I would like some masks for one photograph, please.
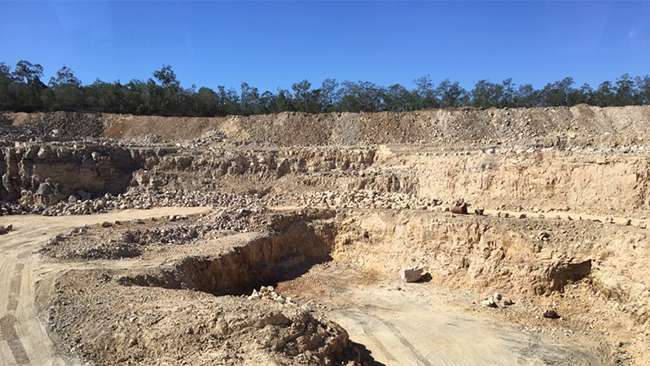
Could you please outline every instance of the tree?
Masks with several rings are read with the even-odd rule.
[[[615,84],[615,103],[620,106],[640,104],[639,97],[636,91],[635,86],[634,80],[626,73],[619,77]]]
[[[262,113],[260,97],[258,89],[254,87],[251,87],[245,82],[241,84],[241,96],[240,100],[241,108],[241,113],[245,115],[258,114]]]
[[[321,107],[321,112],[331,112],[336,110],[336,106],[339,102],[339,99],[337,97],[337,92],[338,84],[335,79],[328,79],[323,80],[320,90],[319,97],[319,103]]]
[[[498,106],[502,108],[505,107],[510,107],[514,106],[515,97],[517,93],[515,89],[515,85],[510,77],[502,82],[500,87],[501,91],[501,96],[499,100]]]
[[[415,110],[421,105],[422,97],[418,91],[413,93],[407,90],[406,88],[399,84],[393,84],[384,91],[385,108],[389,111],[399,112],[406,111]],[[432,96],[435,100],[435,95]]]
[[[439,101],[437,97],[437,92],[435,88],[435,84],[431,80],[429,75],[422,77],[415,80],[416,88],[413,94],[416,97],[417,103],[414,107],[418,109],[434,108],[439,106]],[[394,93],[397,90],[393,90]]]
[[[635,83],[639,102],[643,105],[650,105],[650,76],[646,76],[642,77],[635,77]]]
[[[287,111],[294,111],[296,110],[293,103],[294,100],[291,92],[285,89],[279,89],[277,97],[275,98],[275,102],[273,107],[271,110],[272,113],[277,113]]]
[[[16,65],[14,73],[15,77],[19,80],[26,84],[38,83],[42,84],[41,79],[43,75],[43,67],[39,64],[32,64],[31,62],[24,60],[20,60]]]
[[[570,96],[576,91],[572,87],[574,81],[572,77],[567,77],[562,80],[554,83],[549,83],[542,89],[540,97],[541,97],[541,105],[546,106],[570,106]]]
[[[197,105],[196,108],[197,113],[202,116],[213,116],[217,115],[218,111],[218,95],[211,88],[202,87],[198,90],[198,94],[196,100]]]
[[[161,69],[153,73],[155,80],[149,79],[147,86],[149,90],[150,100],[151,103],[150,108],[156,113],[164,115],[172,115],[179,114],[183,106],[181,102],[183,91],[180,86],[180,82],[176,78],[175,74],[170,65],[164,65]]]
[[[534,89],[533,84],[524,84],[519,86],[513,100],[512,107],[535,107],[539,105],[538,91]]]
[[[265,91],[261,96],[260,99],[260,103],[263,113],[270,113],[273,109],[276,102],[276,97],[273,93],[269,91]]]
[[[440,85],[436,88],[436,92],[440,101],[440,107],[444,108],[451,107],[458,107],[463,105],[467,105],[469,101],[469,96],[465,89],[460,86],[458,82],[451,83],[447,78],[439,84]]]
[[[570,95],[569,105],[590,104],[593,98],[593,89],[586,83],[576,90]]]
[[[82,109],[83,105],[83,98],[80,80],[74,76],[73,70],[64,65],[56,74],[56,76],[51,78],[49,82],[49,89],[43,90],[42,97],[45,107],[51,110],[65,110],[70,111]]]
[[[13,94],[13,98],[17,101],[17,109],[23,111],[34,111],[42,108],[41,93],[45,86],[41,80],[43,73],[43,67],[39,64],[34,64],[25,60],[21,60],[16,65],[13,74],[17,81],[13,83],[10,88],[10,93]]]
[[[11,109],[15,109],[17,106],[17,102],[13,97],[11,90],[12,84],[17,81],[14,76],[11,72],[11,68],[4,63],[0,63],[0,110]]]
[[[140,80],[134,79],[125,84],[124,99],[124,108],[126,113],[141,114],[149,114],[153,112],[152,103],[152,98],[150,94],[148,84]]]
[[[175,74],[170,65],[163,65],[162,70],[154,71],[153,75],[160,83],[163,87],[167,88],[176,86],[177,87],[181,84],[177,79]]]
[[[232,87],[226,90],[225,86],[218,86],[219,114],[224,115],[236,115],[241,113],[239,101],[239,97],[236,91]]]
[[[255,87],[246,83],[241,83],[241,91],[220,86],[215,90],[205,87],[182,88],[172,67],[165,64],[146,81],[134,79],[125,84],[119,82],[105,82],[98,79],[89,85],[84,85],[65,64],[50,80],[47,86],[43,82],[43,66],[21,59],[14,69],[0,62],[0,109],[16,111],[60,110],[89,110],[101,112],[189,116],[244,115],[298,111],[313,113],[340,111],[356,112],[407,111],[429,108],[471,106],[483,108],[492,107],[523,107],[568,106],[584,103],[601,106],[650,105],[650,76],[634,77],[624,74],[613,82],[605,81],[594,90],[588,83],[576,88],[571,77],[547,84],[539,90],[528,84],[517,85],[509,78],[497,83],[479,79],[469,93],[458,83],[445,79],[436,86],[428,75],[414,80],[412,90],[396,83],[385,88],[367,81],[337,83],[336,79],[325,79],[318,89],[306,79],[292,85],[290,90],[278,89],[275,93],[268,91],[262,93]]]
[[[480,108],[495,107],[499,105],[503,97],[503,88],[501,85],[490,82],[487,80],[479,80],[475,85],[471,92],[472,100],[472,105]]]
[[[594,104],[602,107],[615,105],[615,93],[613,85],[610,81],[606,81],[602,83],[594,93],[593,100]]]
[[[385,110],[384,100],[382,98],[383,93],[382,89],[378,87],[374,84],[369,82],[361,82],[356,83],[348,81],[344,81],[341,88],[339,90],[340,106],[340,110],[350,112],[369,112]]]
[[[113,83],[109,83],[96,79],[93,83],[83,88],[85,108],[95,111],[102,112],[122,113],[126,112],[124,105],[124,91],[122,86],[119,81]]]
[[[293,106],[299,111],[310,113],[317,113],[321,112],[322,108],[320,102],[320,89],[311,90],[311,84],[307,79],[292,85],[292,89],[294,93],[294,101]]]

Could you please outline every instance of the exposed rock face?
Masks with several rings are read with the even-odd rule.
[[[124,191],[131,181],[133,171],[143,168],[148,155],[155,156],[155,151],[149,151],[142,154],[142,151],[114,146],[106,146],[98,144],[77,144],[69,145],[37,144],[33,143],[11,148],[1,148],[0,153],[0,175],[2,175],[2,185],[0,189],[0,200],[18,200],[22,198],[24,203],[34,203],[44,205],[49,205],[77,194],[84,195],[78,198],[100,197],[106,193],[117,194]]]
[[[348,175],[356,176],[357,172],[372,165],[375,157],[375,149],[347,149],[338,151],[331,149],[300,149],[296,151],[287,149],[258,151],[246,150],[185,150],[174,147],[127,147],[112,143],[24,143],[0,149],[0,174],[2,181],[0,188],[0,201],[16,202],[48,206],[63,200],[73,204],[77,201],[99,198],[109,193],[115,196],[125,192],[130,185],[146,190],[189,191],[214,192],[218,186],[218,181],[225,176],[255,176],[264,180],[277,180],[288,174],[306,174],[310,173]]]
[[[358,171],[368,168],[374,163],[376,150],[371,148],[353,148],[331,149],[306,148],[286,149],[233,149],[227,150],[219,149],[184,151],[162,157],[149,170],[137,172],[134,177],[135,182],[143,188],[156,189],[164,187],[175,187],[187,189],[195,188],[201,190],[212,187],[220,179],[226,176],[255,176],[258,181],[278,180],[288,174],[347,175],[356,175]]]
[[[578,281],[586,277],[591,273],[592,263],[590,259],[580,261],[582,260],[558,261],[548,268],[547,277],[551,282],[550,287],[554,290],[562,290],[567,283]]]
[[[212,220],[188,224],[192,220],[168,211],[163,227],[107,221],[73,234],[57,235],[42,252],[61,260],[113,262],[147,260],[164,246],[170,256],[194,244],[181,259],[157,262],[133,272],[92,273],[103,293],[78,291],[87,287],[86,272],[64,281],[70,288],[59,297],[57,325],[63,334],[74,323],[89,335],[97,330],[97,318],[118,335],[84,351],[89,358],[115,363],[138,362],[144,357],[159,365],[148,342],[157,343],[158,306],[166,304],[171,291],[196,298],[202,305],[182,310],[190,328],[177,332],[174,309],[165,314],[169,332],[163,340],[173,356],[183,355],[198,334],[207,342],[232,335],[227,331],[245,323],[246,337],[268,331],[252,348],[268,347],[291,357],[309,350],[315,358],[303,358],[304,364],[328,363],[318,354],[339,354],[347,334],[302,313],[267,306],[267,300],[293,306],[291,301],[268,290],[249,300],[229,295],[250,294],[253,287],[278,281],[332,256],[336,262],[396,280],[401,269],[404,282],[418,281],[423,273],[415,264],[430,269],[433,284],[492,293],[500,290],[518,301],[514,311],[537,301],[533,317],[544,318],[543,310],[551,308],[569,321],[580,318],[589,325],[610,320],[582,310],[584,299],[608,305],[624,329],[642,326],[638,335],[647,336],[649,316],[647,217],[650,213],[650,150],[647,144],[650,107],[600,109],[582,106],[573,108],[502,110],[443,110],[403,113],[305,115],[297,113],[263,116],[194,119],[58,113],[0,116],[0,214],[35,213],[46,215],[69,215],[166,206],[212,206],[221,211],[203,216]],[[292,218],[271,218],[267,213],[312,206],[336,211],[335,224],[306,224]],[[228,250],[200,253],[203,243],[221,235],[252,235],[244,246],[227,246]],[[515,303],[501,292],[474,302],[477,310],[496,314]],[[238,317],[211,318],[217,305],[211,294],[227,295],[228,309]],[[130,302],[149,305],[142,323],[126,308],[118,318],[113,310]],[[455,216],[449,207],[463,197],[471,206]],[[103,308],[103,301],[118,289],[128,294],[122,299],[110,298],[111,306]],[[291,326],[312,328],[294,340]],[[77,312],[69,300],[94,306]],[[67,342],[77,348],[76,330],[68,334]],[[201,353],[195,364],[216,363]],[[77,136],[92,136],[97,140],[69,141]],[[200,321],[193,317],[198,309],[206,317]],[[223,358],[222,363],[236,364],[240,360]],[[247,319],[240,306],[256,315]],[[409,292],[427,286],[403,286]],[[234,352],[225,348],[219,351],[230,357]]]
[[[277,233],[259,236],[242,246],[236,247],[231,251],[211,256],[187,257],[174,264],[172,268],[163,268],[154,272],[121,278],[119,282],[124,285],[154,286],[168,288],[189,288],[218,295],[248,293],[251,289],[289,277],[306,270],[313,264],[328,259],[333,239],[333,228],[328,224],[306,224],[301,220],[301,216],[279,217],[271,223],[272,227],[282,227]]]
[[[563,291],[568,284],[588,280],[592,273],[592,258],[599,258],[610,244],[606,229],[600,229],[591,221],[573,221],[551,222],[492,217],[488,222],[476,216],[461,216],[437,217],[424,211],[414,211],[397,215],[379,211],[370,211],[364,214],[342,220],[338,232],[336,258],[349,261],[371,268],[382,268],[388,274],[395,273],[411,263],[420,263],[424,266],[436,269],[431,273],[446,278],[446,284],[453,285],[451,278],[463,285],[471,283],[477,287],[487,287],[505,281],[519,290],[536,295],[546,295]],[[558,233],[543,241],[537,237],[540,231]],[[631,229],[625,232],[625,240],[633,240],[635,231]],[[375,258],[377,262],[367,261],[369,257]],[[593,243],[588,246],[582,245],[585,242]],[[347,243],[356,243],[351,248]]]

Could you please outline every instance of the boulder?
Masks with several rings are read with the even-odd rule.
[[[491,297],[482,301],[481,304],[483,307],[497,308],[498,307],[497,304],[492,297]]]
[[[420,280],[422,276],[423,272],[423,269],[419,267],[415,267],[413,268],[406,268],[401,270],[401,277],[404,282],[416,282]]]
[[[12,230],[13,228],[13,226],[12,225],[4,226],[0,225],[0,235],[2,235],[6,234]]]
[[[555,319],[561,318],[560,317],[560,316],[555,310],[551,309],[547,310],[543,313],[544,318]]]
[[[83,201],[86,201],[91,199],[91,194],[85,190],[79,189],[74,193]]]

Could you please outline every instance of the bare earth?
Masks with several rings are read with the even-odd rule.
[[[650,365],[650,168],[650,106],[601,108],[582,105],[569,108],[443,109],[398,113],[331,113],[316,115],[297,113],[245,117],[191,118],[85,113],[0,113],[0,365],[136,365],[140,366],[205,365],[360,366],[373,365]],[[417,267],[425,274],[418,282],[404,283],[399,273]],[[462,215],[457,202],[469,203]]]
[[[49,238],[71,228],[108,221],[121,220],[129,220],[176,214],[193,214],[205,212],[209,209],[199,207],[191,208],[181,208],[168,207],[149,210],[131,210],[101,215],[57,217],[27,216],[16,216],[0,217],[0,225],[12,224],[15,230],[2,237],[0,244],[0,293],[8,295],[0,297],[0,333],[2,337],[0,344],[0,365],[76,365],[82,362],[58,354],[55,350],[55,346],[44,326],[39,319],[35,306],[38,291],[49,291],[48,280],[66,270],[66,266],[57,265],[53,263],[44,263],[36,252]]]
[[[350,267],[334,264],[314,267],[309,273],[292,281],[281,283],[278,291],[306,303],[313,302],[328,310],[329,317],[348,330],[352,341],[362,344],[369,350],[376,361],[388,365],[536,365],[560,364],[565,365],[598,365],[606,362],[597,342],[579,336],[557,337],[524,330],[491,317],[471,312],[467,306],[451,306],[454,300],[438,291],[430,284],[406,284],[361,274]],[[62,217],[23,216],[19,217],[0,217],[0,225],[14,224],[15,230],[3,238],[1,250],[5,253],[0,264],[0,290],[10,295],[1,299],[1,328],[3,341],[0,345],[0,365],[74,365],[84,363],[67,352],[61,352],[61,347],[40,321],[35,305],[37,298],[47,298],[52,290],[52,280],[74,267],[78,269],[127,267],[131,265],[142,266],[145,262],[78,262],[74,264],[43,260],[36,252],[50,237],[71,228],[117,220],[123,221],[161,216],[206,213],[206,208],[170,208],[141,211],[132,210],[101,215]]]
[[[559,330],[547,333],[534,329],[510,324],[494,314],[478,312],[469,305],[467,294],[442,291],[431,283],[403,283],[392,280],[380,280],[375,276],[359,272],[348,266],[339,264],[328,264],[315,267],[303,277],[279,285],[279,291],[308,303],[314,303],[329,310],[328,315],[349,332],[352,340],[368,347],[377,362],[388,365],[589,365],[603,365],[610,361],[599,343],[588,337],[564,334]]]

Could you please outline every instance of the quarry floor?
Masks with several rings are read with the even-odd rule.
[[[313,267],[310,272],[297,280],[279,284],[279,292],[291,296],[299,301],[312,302],[328,310],[329,317],[347,330],[352,341],[365,345],[379,364],[388,365],[583,365],[600,365],[608,362],[598,343],[586,337],[550,332],[529,331],[526,327],[512,325],[495,314],[477,312],[472,306],[471,294],[445,292],[430,283],[404,283],[393,280],[380,280],[371,276],[359,283],[359,278],[364,275],[343,266],[332,264]],[[548,325],[553,326],[550,319]]]
[[[49,282],[70,267],[42,261],[37,252],[48,239],[70,228],[99,223],[109,220],[130,220],[176,214],[191,214],[206,212],[207,208],[182,208],[166,207],[149,210],[132,210],[101,215],[56,217],[28,216],[10,216],[0,217],[0,223],[5,225],[13,224],[14,230],[1,238],[0,245],[0,293],[8,295],[0,297],[0,365],[74,365],[81,364],[81,360],[71,360],[56,351],[56,340],[51,339],[44,324],[40,321],[36,308],[37,298],[47,296],[46,292],[51,291]]]
[[[461,291],[451,293],[438,287],[435,282],[403,284],[396,278],[386,278],[371,272],[361,272],[344,264],[334,261],[314,266],[305,274],[295,279],[277,284],[277,292],[322,309],[328,317],[348,331],[351,340],[365,347],[378,364],[393,365],[599,365],[609,363],[608,354],[602,348],[598,339],[577,333],[568,334],[566,325],[561,332],[548,322],[545,332],[541,327],[532,329],[522,325],[526,321],[508,322],[507,317],[518,317],[517,310],[498,315],[479,309],[472,303],[477,294]],[[0,293],[8,295],[0,297],[0,365],[77,365],[85,363],[62,348],[57,336],[48,331],[39,312],[53,290],[53,280],[70,270],[70,264],[43,259],[37,252],[49,238],[70,228],[118,220],[124,221],[171,215],[187,215],[207,212],[207,208],[180,208],[169,207],[143,211],[133,210],[97,215],[52,217],[32,216],[0,216],[0,225],[14,224],[14,230],[0,240]],[[98,266],[127,266],[138,261],[118,262],[100,261],[92,264],[76,263],[79,268]]]

